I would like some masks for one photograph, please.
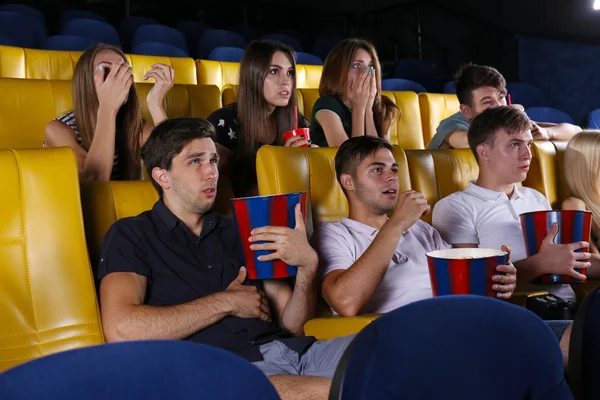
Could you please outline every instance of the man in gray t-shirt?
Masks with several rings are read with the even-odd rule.
[[[462,68],[457,74],[455,84],[457,95],[460,105],[460,111],[442,121],[438,127],[436,133],[428,145],[427,149],[468,148],[467,132],[471,121],[488,107],[506,105],[506,82],[501,73],[492,67],[469,64]],[[535,140],[569,140],[572,136],[581,131],[580,127],[565,123],[561,124],[539,123],[533,122],[531,133]],[[523,106],[513,105],[522,110]]]

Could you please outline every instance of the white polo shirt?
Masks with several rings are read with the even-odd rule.
[[[412,302],[432,297],[432,289],[428,269],[427,259],[425,254],[430,251],[444,249],[449,247],[442,239],[439,233],[428,224],[419,220],[410,228],[404,232],[389,263],[387,270],[380,285],[372,297],[358,313],[385,313]],[[348,218],[341,218],[340,222],[322,224],[315,236],[315,247],[319,253],[322,277],[335,270],[347,270],[355,263],[370,246],[380,230]]]
[[[551,209],[550,205],[544,195],[533,189],[516,185],[511,199],[503,192],[498,192],[478,186],[473,180],[467,189],[461,192],[456,192],[437,202],[433,210],[432,223],[446,241],[451,244],[470,243],[486,248],[500,248],[502,244],[511,247],[511,258],[512,262],[524,259],[527,255],[519,215],[523,213]],[[575,294],[569,285],[539,285],[545,290],[561,297],[566,300],[575,300]]]

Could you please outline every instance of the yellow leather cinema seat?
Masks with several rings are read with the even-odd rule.
[[[390,128],[389,139],[391,144],[399,146],[404,149],[424,149],[424,143],[420,109],[418,97],[415,92],[402,91],[386,92],[381,94],[389,98],[400,108],[401,114],[398,120]]]
[[[20,48],[21,47],[0,46],[0,78],[7,78],[34,79],[59,80],[69,80],[72,78],[75,64],[81,53],[79,52],[57,51]]]
[[[297,87],[301,89],[318,89],[320,83],[322,72],[323,66],[319,65],[309,65],[297,64],[297,74],[300,70],[300,78],[297,78]]]
[[[216,85],[221,91],[228,85],[238,85],[239,75],[239,63],[235,62],[225,62],[209,60],[196,60],[197,82],[198,84],[207,85]]]
[[[470,149],[460,149],[456,150],[413,150],[405,152],[408,162],[408,168],[410,176],[411,188],[424,194],[433,210],[437,201],[457,191],[462,191],[469,185],[469,181],[477,178],[478,172],[478,166]],[[421,219],[431,224],[431,212]]]
[[[61,80],[72,80],[75,66],[82,52],[77,52],[31,49],[6,46],[0,46],[0,78],[7,78]],[[195,63],[192,58],[166,57],[155,56],[133,55],[127,54],[127,59],[131,64],[135,82],[145,82],[143,78],[145,73],[151,69],[151,65],[157,63],[163,63],[175,68],[174,84],[197,84],[197,76]]]
[[[534,189],[545,195],[553,209],[560,209],[562,200],[559,195],[559,175],[564,175],[561,170],[559,174],[555,145],[549,141],[534,141],[531,147],[532,158],[529,171],[523,185]]]
[[[419,99],[423,132],[423,136],[425,147],[430,142],[432,137],[435,135],[437,128],[442,120],[452,115],[460,110],[457,96],[454,94],[419,93]]]
[[[174,84],[178,85],[195,85],[198,83],[197,79],[196,64],[192,58],[174,57],[148,56],[146,55],[126,54],[127,58],[131,64],[135,82],[148,82],[143,80],[144,74],[151,69],[153,64],[162,63],[170,66],[175,70],[174,79]]]
[[[221,108],[221,94],[218,88],[213,85],[174,85],[168,93],[165,100],[165,109],[166,113],[169,118],[185,117],[194,117],[207,118],[212,112]],[[151,83],[138,83],[136,87],[142,110],[142,116],[147,121],[152,121],[150,113],[147,106],[147,96],[154,85]]]
[[[119,219],[134,216],[151,209],[158,198],[158,194],[149,179],[141,181],[90,181],[82,182],[81,193],[81,202],[83,210],[87,243],[91,260],[94,265],[98,262],[101,243],[110,226]],[[214,209],[220,213],[231,214],[229,199],[233,197],[231,188],[228,179],[222,176],[219,179]]]
[[[0,371],[30,360],[61,351],[104,343],[93,277],[86,247],[80,202],[77,166],[74,153],[68,148],[53,149],[19,150],[0,150],[0,168],[4,177],[3,193],[0,203],[0,307]]]
[[[70,81],[17,79],[0,78],[0,140],[0,148],[41,148],[43,144],[45,127],[51,120],[73,108]],[[215,86],[193,85],[174,85],[166,97],[166,113],[170,118],[186,116],[206,118],[211,113],[221,107],[221,99],[219,89]],[[153,122],[147,107],[146,97],[154,84],[148,83],[137,83],[136,87],[141,105],[142,116],[146,121]]]
[[[54,118],[72,108],[70,81],[31,80],[19,79],[0,78],[0,148],[41,148],[43,144],[45,127]]]

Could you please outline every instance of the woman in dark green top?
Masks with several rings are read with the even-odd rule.
[[[335,46],[328,55],[324,64],[319,90],[320,97],[316,102],[313,108],[311,128],[311,139],[312,143],[322,147],[339,147],[347,138],[367,135],[376,136],[387,139],[389,129],[393,121],[400,116],[400,110],[391,100],[381,94],[381,87],[380,66],[377,54],[372,44],[367,41],[359,39],[346,39]]]

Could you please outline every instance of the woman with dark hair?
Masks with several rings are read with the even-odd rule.
[[[367,135],[380,137],[389,140],[389,128],[396,119],[400,117],[400,110],[391,100],[381,94],[381,69],[376,50],[370,42],[360,39],[345,39],[339,43],[329,52],[324,63],[319,89],[319,98],[314,104],[311,128],[311,139],[313,143],[322,147],[338,147],[349,138]]]
[[[239,84],[237,102],[216,111],[207,118],[216,127],[218,151],[221,158],[220,169],[229,175],[235,196],[249,196],[257,194],[257,182],[255,164],[256,153],[263,144],[278,145],[293,147],[309,145],[305,137],[295,136],[284,142],[283,134],[294,128],[294,108],[297,104],[295,70],[296,64],[293,50],[288,46],[277,41],[262,40],[251,42],[247,47],[240,63]],[[308,128],[309,123],[298,113],[298,126]]]
[[[154,126],[167,118],[163,105],[165,96],[173,85],[174,70],[165,64],[155,64],[145,75],[144,79],[155,78],[155,84],[147,96],[148,107],[153,120],[151,124],[142,119],[140,104],[133,79],[131,67],[120,49],[109,45],[100,45],[89,49],[81,55],[75,68],[72,81],[73,109],[49,123],[45,131],[45,147],[69,146],[75,151],[81,178],[93,180],[136,180],[141,178],[141,148]]]

